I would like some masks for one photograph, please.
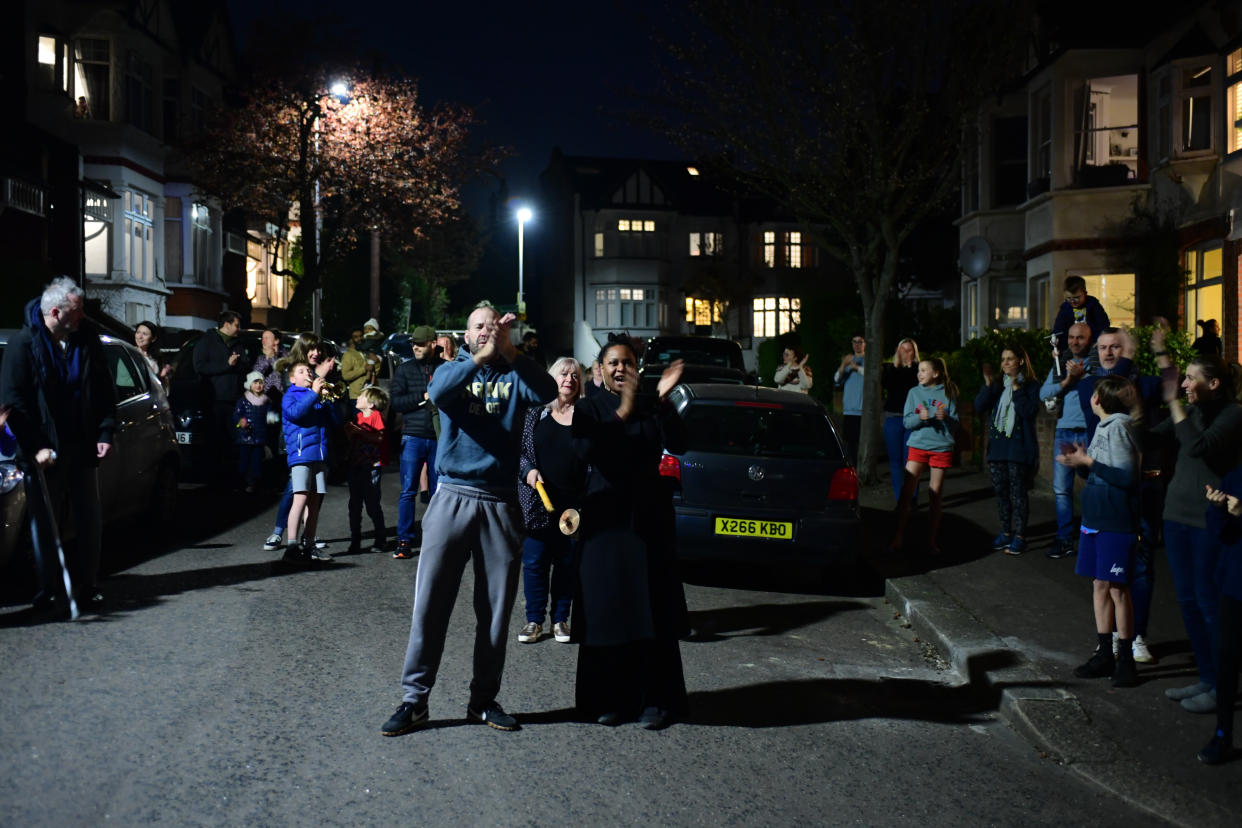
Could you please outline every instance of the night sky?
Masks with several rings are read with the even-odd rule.
[[[443,100],[470,105],[487,123],[478,130],[486,141],[511,147],[517,154],[502,166],[512,198],[537,195],[538,175],[546,165],[552,148],[559,145],[566,154],[666,158],[678,157],[674,148],[661,138],[624,122],[624,114],[638,106],[626,92],[627,88],[652,89],[659,78],[653,66],[652,20],[660,20],[668,3],[651,0],[580,2],[501,3],[451,2],[393,4],[374,0],[354,0],[350,3],[304,0],[295,4],[273,0],[228,0],[229,13],[240,46],[244,48],[251,16],[256,9],[275,9],[287,14],[340,17],[354,32],[354,38],[363,49],[377,49],[418,80],[427,105]],[[467,192],[467,208],[480,215],[495,184],[491,179],[474,184]]]

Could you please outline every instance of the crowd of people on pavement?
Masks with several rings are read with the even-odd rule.
[[[1181,375],[1168,354],[1168,323],[1158,318],[1149,346],[1159,366],[1157,376],[1141,375],[1136,366],[1137,344],[1128,330],[1113,327],[1101,302],[1088,294],[1082,277],[1068,277],[1054,329],[1054,365],[1040,386],[1028,354],[1016,345],[1002,349],[999,376],[990,365],[982,366],[982,386],[973,404],[987,434],[986,463],[996,498],[999,529],[992,550],[1018,556],[1028,549],[1029,496],[1041,459],[1051,461],[1057,532],[1045,555],[1052,560],[1076,556],[1075,573],[1090,579],[1097,647],[1074,672],[1080,678],[1109,678],[1115,688],[1139,684],[1138,665],[1156,662],[1147,641],[1154,583],[1153,555],[1163,541],[1181,614],[1198,673],[1196,683],[1165,692],[1187,712],[1217,715],[1217,726],[1198,758],[1213,765],[1233,756],[1233,713],[1242,643],[1242,366],[1225,362],[1216,319],[1197,322],[1203,333],[1191,346],[1197,354]],[[919,360],[917,343],[902,339],[883,376],[885,435],[894,477],[896,527],[891,547],[903,547],[906,520],[916,481],[928,465],[932,469],[927,551],[936,553],[941,480],[952,461],[958,422],[954,389],[941,360]],[[864,345],[856,336],[835,379],[845,388],[843,435],[852,440],[851,411],[860,406]],[[1052,458],[1041,458],[1036,422],[1041,405],[1056,417]],[[1075,520],[1075,492],[1078,479],[1084,482],[1077,496],[1079,519]]]

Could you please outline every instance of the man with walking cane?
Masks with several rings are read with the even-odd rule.
[[[84,318],[83,290],[65,276],[51,281],[41,296],[26,305],[24,326],[8,343],[0,370],[0,406],[9,407],[7,423],[18,444],[17,461],[33,482],[27,489],[39,590],[35,598],[36,609],[51,609],[57,596],[65,599],[66,611],[72,597],[82,609],[97,608],[103,600],[96,590],[101,545],[101,514],[98,484],[98,464],[111,451],[116,420],[116,395],[96,326]],[[57,525],[67,506],[74,516],[78,540],[67,556],[61,554]]]

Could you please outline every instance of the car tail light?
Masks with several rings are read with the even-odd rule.
[[[674,456],[667,454],[663,454],[660,460],[658,469],[660,476],[668,477],[676,479],[680,483],[681,481],[681,469],[679,460]]]
[[[840,501],[838,500],[857,501],[859,493],[859,483],[856,471],[850,467],[843,467],[835,471],[831,480],[828,496],[829,500]]]

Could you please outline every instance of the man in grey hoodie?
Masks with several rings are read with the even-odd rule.
[[[508,636],[508,623],[516,593],[522,521],[516,495],[520,435],[526,409],[551,402],[557,395],[557,382],[541,367],[518,351],[510,341],[509,326],[513,315],[502,316],[489,304],[480,304],[468,318],[465,346],[454,361],[442,364],[434,373],[428,392],[443,421],[436,459],[438,488],[423,518],[423,544],[415,583],[412,622],[403,669],[403,701],[380,731],[387,736],[398,736],[428,723],[428,701],[443,653],[449,621],[467,560],[473,560],[475,587],[474,604],[479,631],[475,634],[474,669],[466,718],[508,732],[520,726],[497,702]]]

